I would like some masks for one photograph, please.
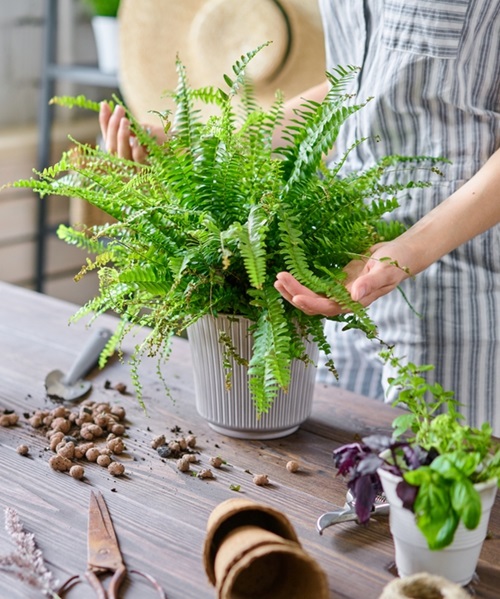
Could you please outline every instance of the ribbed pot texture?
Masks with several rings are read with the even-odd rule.
[[[201,416],[205,418],[214,430],[233,437],[253,439],[267,439],[283,437],[292,433],[307,419],[311,412],[315,381],[316,369],[311,363],[308,367],[299,359],[292,363],[290,388],[287,393],[280,392],[268,413],[262,414],[258,419],[255,406],[249,394],[247,368],[232,361],[231,389],[226,389],[225,374],[223,363],[223,346],[219,341],[220,331],[224,331],[230,338],[240,356],[247,359],[251,356],[252,346],[252,339],[248,332],[248,328],[251,323],[248,319],[219,315],[218,317],[204,316],[187,329],[194,367],[194,380],[196,396],[196,407]],[[307,353],[316,364],[319,352],[316,344],[307,342]]]

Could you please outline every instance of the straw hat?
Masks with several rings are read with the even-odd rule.
[[[253,81],[258,102],[266,108],[273,102],[276,90],[280,89],[287,99],[322,81],[325,75],[325,63],[323,33],[317,0],[122,0],[120,7],[120,85],[125,101],[139,120],[145,122],[151,121],[150,110],[173,109],[171,100],[162,96],[176,87],[177,79],[175,60],[177,55],[186,67],[188,80],[193,88],[209,85],[224,86],[223,74],[232,75],[231,66],[245,53],[268,41],[273,41],[251,61],[247,73]]]

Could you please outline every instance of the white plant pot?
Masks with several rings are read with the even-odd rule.
[[[390,505],[390,527],[394,542],[396,566],[400,577],[405,577],[421,572],[425,572],[441,576],[459,585],[464,586],[470,582],[474,574],[484,540],[486,536],[491,510],[498,489],[496,479],[488,482],[475,485],[481,497],[482,507],[482,516],[478,527],[473,530],[468,530],[460,523],[455,533],[453,543],[441,550],[430,550],[426,539],[416,524],[414,514],[402,506],[402,502],[396,492],[396,486],[403,479],[383,470],[378,471],[385,494]]]
[[[117,18],[113,17],[96,16],[92,18],[92,26],[96,44],[98,64],[99,70],[107,74],[117,74],[119,70],[119,22]]]
[[[292,363],[291,380],[288,393],[280,392],[268,413],[262,414],[258,419],[255,406],[249,394],[247,368],[232,361],[231,389],[226,388],[223,360],[224,347],[219,341],[219,334],[221,330],[231,337],[234,346],[241,357],[249,359],[252,349],[252,339],[248,332],[250,321],[245,318],[236,318],[220,315],[216,318],[206,315],[189,327],[188,332],[194,368],[194,381],[196,397],[196,406],[200,415],[206,419],[212,429],[232,437],[251,439],[269,439],[283,437],[296,431],[301,423],[307,419],[311,412],[315,381],[316,369],[312,363],[308,366],[298,359]],[[309,356],[316,364],[319,352],[316,344],[307,342],[306,348]]]

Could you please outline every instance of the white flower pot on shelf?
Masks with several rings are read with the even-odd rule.
[[[242,358],[249,359],[252,349],[252,339],[248,332],[248,328],[251,323],[248,319],[231,317],[220,315],[216,318],[208,315],[201,318],[187,330],[194,364],[194,380],[197,410],[207,421],[212,429],[232,437],[251,439],[269,439],[282,437],[295,432],[311,413],[315,381],[316,369],[312,363],[308,366],[298,359],[292,363],[290,384],[288,393],[280,392],[269,411],[258,418],[255,406],[249,393],[247,368],[232,361],[231,387],[227,390],[223,360],[224,346],[219,340],[220,330],[229,335],[236,350]],[[319,352],[316,344],[307,342],[306,349],[309,356],[316,364]]]
[[[96,44],[98,64],[99,70],[107,74],[117,74],[119,70],[119,21],[116,17],[94,16],[92,19],[92,26]]]
[[[480,495],[482,504],[482,514],[480,522],[476,529],[468,530],[461,522],[456,530],[453,542],[448,546],[439,550],[430,550],[426,539],[416,524],[414,513],[403,507],[401,499],[397,496],[396,489],[397,485],[402,479],[380,468],[378,472],[385,494],[390,505],[390,529],[393,537],[395,549],[395,561],[399,576],[404,577],[423,572],[441,576],[459,585],[464,586],[470,582],[474,574],[484,540],[486,536],[491,510],[497,491],[497,481],[494,480],[474,485]]]

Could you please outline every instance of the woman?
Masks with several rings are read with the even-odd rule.
[[[392,215],[411,227],[396,240],[373,247],[370,260],[349,263],[347,287],[354,299],[367,306],[382,296],[386,297],[370,306],[370,314],[378,327],[380,339],[395,346],[397,354],[417,364],[432,363],[437,368],[429,375],[454,392],[469,423],[477,425],[488,420],[500,435],[500,430],[500,335],[500,121],[500,4],[495,0],[394,0],[386,1],[320,0],[326,36],[327,68],[331,69],[337,64],[357,64],[362,67],[352,90],[358,102],[374,96],[367,106],[350,118],[341,131],[335,150],[340,157],[356,139],[369,138],[349,153],[344,172],[372,166],[380,157],[389,154],[441,156],[450,160],[442,179],[401,199],[401,207]],[[390,368],[378,358],[379,346],[357,331],[339,332],[333,324],[329,330],[335,349],[333,355],[339,374],[339,385],[369,396],[384,399]],[[288,273],[279,273],[275,286],[289,302],[310,314],[336,315],[342,311],[339,305],[305,288]],[[419,179],[419,172],[409,173],[410,178]],[[390,266],[393,261],[406,269]],[[407,303],[420,315],[416,316]]]
[[[433,177],[431,188],[418,189],[402,199],[400,208],[391,215],[411,227],[396,240],[373,247],[370,260],[355,260],[349,264],[347,286],[354,300],[370,307],[370,314],[378,327],[380,339],[395,346],[397,354],[416,364],[435,364],[435,370],[428,375],[455,392],[467,421],[476,426],[488,420],[500,436],[500,409],[495,406],[500,393],[500,176],[500,2],[491,0],[320,0],[327,51],[327,70],[333,70],[336,65],[358,64],[361,70],[351,89],[357,103],[374,97],[341,128],[333,160],[344,155],[357,139],[368,138],[349,153],[342,172],[367,168],[387,154],[442,156],[452,161],[444,169],[444,178]],[[330,380],[325,369],[320,369],[320,379],[378,399],[393,399],[385,393],[391,370],[378,356],[380,346],[355,330],[339,331],[334,323],[328,322],[339,380]],[[343,311],[339,305],[304,287],[288,273],[280,273],[275,284],[282,296],[307,313],[334,316]],[[131,142],[129,125],[120,106],[112,115],[104,104],[99,119],[109,150],[142,162],[145,158],[143,149]],[[289,118],[305,98],[320,100],[328,90],[326,81],[286,103]],[[422,172],[408,172],[409,179],[421,179]]]

